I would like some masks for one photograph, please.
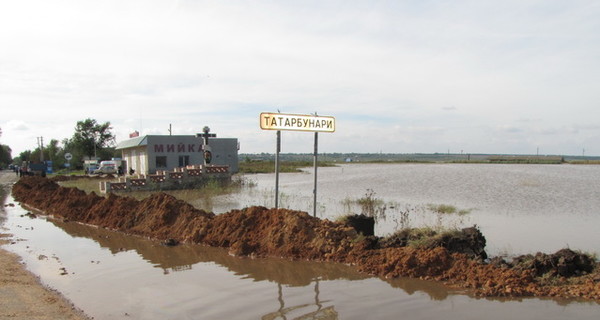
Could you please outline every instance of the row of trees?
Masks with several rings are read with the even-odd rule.
[[[39,147],[33,150],[22,151],[18,157],[11,159],[10,151],[9,147],[0,145],[0,149],[4,147],[8,148],[8,156],[5,163],[12,163],[19,164],[23,161],[27,161],[38,162],[42,159],[52,161],[54,171],[64,168],[66,163],[65,154],[69,153],[73,156],[69,162],[72,168],[77,169],[82,169],[84,159],[109,159],[115,156],[115,139],[110,122],[100,123],[93,119],[87,119],[76,122],[75,131],[72,137],[63,139],[62,143],[55,139],[51,139],[50,142],[41,149]],[[5,162],[4,158],[0,158],[0,165]],[[0,150],[0,156],[2,156],[2,150]]]

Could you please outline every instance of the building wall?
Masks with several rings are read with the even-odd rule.
[[[194,136],[146,136],[146,145],[132,148],[122,149],[123,158],[130,164],[137,173],[148,173],[152,174],[159,170],[172,170],[177,167],[188,165],[204,164],[204,160],[203,143],[202,139]],[[212,160],[210,164],[221,165],[228,165],[232,173],[238,172],[238,141],[234,138],[209,138],[209,144],[212,154]]]
[[[124,162],[123,172],[128,173],[130,169],[134,169],[136,173],[144,173],[145,171],[141,170],[147,165],[142,166],[143,162],[140,155],[145,153],[146,147],[144,146],[134,147],[136,148],[122,149],[122,159]]]

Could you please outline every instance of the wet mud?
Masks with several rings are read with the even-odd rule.
[[[440,281],[457,288],[463,288],[478,296],[542,296],[568,298],[580,298],[600,302],[600,269],[597,262],[587,256],[565,248],[554,254],[540,254],[518,257],[509,262],[498,258],[485,261],[485,239],[477,229],[467,228],[456,237],[444,238],[418,249],[405,245],[401,236],[395,239],[385,239],[364,235],[348,224],[315,218],[305,212],[261,207],[251,207],[218,215],[197,209],[185,202],[163,193],[158,193],[141,201],[111,194],[107,198],[73,188],[62,187],[50,180],[39,177],[23,177],[13,187],[13,196],[18,201],[67,222],[79,222],[172,243],[184,242],[228,248],[230,254],[243,257],[279,257],[296,260],[330,261],[354,265],[359,271],[388,278],[409,277]]]

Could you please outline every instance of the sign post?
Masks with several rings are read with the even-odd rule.
[[[279,156],[281,140],[281,130],[294,131],[301,131],[314,132],[314,163],[313,216],[316,217],[317,203],[317,180],[318,134],[320,132],[335,132],[335,118],[330,116],[307,115],[274,113],[268,113],[264,112],[260,114],[260,127],[264,130],[277,130],[277,142],[275,160],[275,208],[279,208]]]
[[[68,162],[64,165],[68,168],[69,171],[70,169],[70,161],[71,161],[73,157],[71,153],[66,153],[64,154],[65,160]]]
[[[318,155],[318,132],[314,132],[314,179],[313,200],[313,216],[316,217],[317,199],[317,173],[318,163],[317,159]]]
[[[279,154],[281,150],[281,132],[279,129],[276,134],[277,138],[276,139],[276,145],[275,166],[275,209],[279,208],[279,176],[279,171],[280,167],[279,160]]]

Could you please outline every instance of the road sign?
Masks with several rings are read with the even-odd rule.
[[[260,114],[260,127],[264,130],[276,130],[277,138],[275,160],[275,207],[278,208],[279,188],[279,158],[281,138],[281,130],[296,131],[314,132],[314,187],[313,192],[314,196],[313,209],[313,216],[316,217],[317,205],[317,174],[318,132],[335,132],[335,118],[330,116],[305,115],[293,114],[271,113],[264,112]]]
[[[65,153],[65,154],[64,156],[67,161],[68,161],[72,160],[72,154],[70,153]]]
[[[335,118],[330,116],[318,116],[293,114],[271,113],[264,112],[260,114],[260,127],[264,130],[281,130],[298,131],[321,132],[335,132]]]

